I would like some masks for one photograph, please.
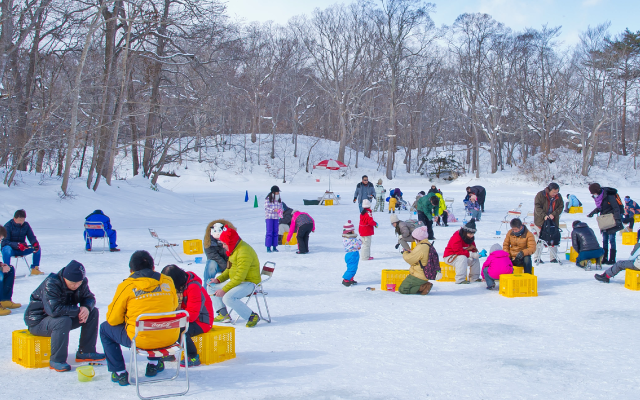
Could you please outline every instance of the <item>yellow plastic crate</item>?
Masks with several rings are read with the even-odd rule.
[[[524,274],[524,267],[513,266],[513,275],[519,275]],[[535,269],[532,265],[531,274],[531,275],[535,275],[534,272]]]
[[[214,325],[209,332],[196,336],[192,337],[194,343],[197,349],[202,364],[206,365],[225,361],[236,357],[235,346],[235,327],[223,327]]]
[[[288,235],[288,232],[285,232],[283,235],[282,241],[282,245],[297,245],[297,233],[293,233],[291,238],[290,242],[286,242],[286,239]]]
[[[634,214],[634,221],[635,223],[640,222],[640,214]]]
[[[437,281],[442,282],[455,282],[455,267],[446,263],[441,261],[440,264],[441,271],[442,277]]]
[[[333,206],[334,204],[332,199],[326,199],[328,200],[324,200],[324,205],[327,206]]]
[[[520,297],[532,297],[537,296],[537,277],[530,274],[523,274],[519,275],[511,274],[501,275],[499,290],[499,294],[509,298]]]
[[[583,207],[570,207],[569,212],[570,214],[583,213]]]
[[[189,255],[198,254],[203,254],[203,247],[202,240],[198,239],[193,239],[191,240],[184,240],[183,243],[183,249],[184,253]]]
[[[381,290],[387,291],[387,284],[396,284],[396,292],[404,280],[409,274],[409,270],[381,270]]]
[[[626,288],[631,290],[640,291],[640,271],[638,271],[630,269],[626,269],[625,280],[625,288]]]
[[[21,330],[13,331],[12,336],[12,361],[26,368],[40,368],[49,367],[49,363],[51,354],[51,341],[50,337],[33,336],[27,329]]]
[[[635,232],[623,232],[622,235],[622,244],[625,245],[635,245],[637,242],[637,233]]]

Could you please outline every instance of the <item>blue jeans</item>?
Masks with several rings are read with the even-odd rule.
[[[610,243],[611,247],[611,250],[615,251],[616,249],[616,243],[615,239],[616,237],[616,233],[610,234],[606,232],[602,232],[604,254],[608,255],[609,245]]]
[[[594,249],[596,250],[583,251],[579,253],[576,259],[576,264],[580,263],[582,261],[592,259],[598,259],[604,255],[605,253],[603,249]]]
[[[116,231],[110,229],[106,231],[109,242],[110,248],[117,248],[116,239]],[[85,245],[87,250],[92,249],[92,240],[87,237],[87,231],[85,230],[83,234],[85,241]],[[90,237],[104,237],[104,231],[98,230],[89,230]]]
[[[114,326],[105,321],[100,326],[100,339],[106,356],[108,371],[113,372],[117,372],[127,370],[120,345],[130,348],[132,343],[131,339],[128,336],[125,324],[122,324]],[[162,358],[149,357],[148,360],[158,360]]]
[[[247,321],[251,315],[252,311],[242,300],[254,291],[255,285],[251,282],[244,282],[231,289],[222,297],[212,296],[212,303],[214,311],[218,311],[224,308],[228,310],[232,309],[237,312],[239,316]],[[228,282],[223,282],[218,284],[212,285],[213,292],[223,288]]]
[[[25,256],[33,253],[31,268],[35,267],[39,267],[40,263],[40,260],[42,252],[41,248],[35,253],[33,248],[29,248],[23,251],[17,250],[8,245],[2,247],[2,253],[3,263],[10,265],[11,263],[11,257],[20,256]]]
[[[215,278],[218,273],[224,272],[220,268],[217,262],[213,260],[207,260],[204,270],[204,279],[203,284],[209,294],[213,294],[216,290],[212,291],[213,284],[209,284],[210,280]]]
[[[489,267],[485,267],[483,270],[483,274],[486,282],[487,287],[494,287],[495,285],[495,280],[489,275],[488,270]]]
[[[0,273],[0,301],[8,301],[12,299],[13,290],[15,277],[15,269],[11,266],[9,272],[5,273]]]
[[[343,276],[343,280],[349,280],[353,279],[357,271],[359,262],[360,255],[358,250],[353,252],[349,252],[345,254],[345,262],[347,266],[347,269]]]

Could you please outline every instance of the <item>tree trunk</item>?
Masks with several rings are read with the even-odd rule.
[[[135,98],[135,92],[133,84],[133,69],[130,70],[132,71],[129,75],[128,96],[127,94],[128,99],[127,103],[129,114],[129,121],[131,133],[131,148],[132,162],[133,176],[138,175],[140,165],[139,165],[138,142],[138,128],[135,115],[136,111]]]

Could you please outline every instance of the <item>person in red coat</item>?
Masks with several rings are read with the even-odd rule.
[[[180,309],[188,311],[189,315],[189,326],[186,332],[186,339],[187,355],[189,367],[197,366],[201,364],[199,356],[192,337],[208,332],[212,326],[214,315],[212,302],[205,289],[202,285],[201,279],[194,273],[185,271],[175,265],[168,265],[162,271],[162,273],[172,278],[177,292],[181,301]],[[181,366],[185,366],[185,360],[181,360]]]
[[[479,253],[474,241],[476,229],[475,219],[472,219],[451,237],[444,251],[444,262],[455,267],[456,274],[455,281],[456,284],[467,284],[471,281],[474,282],[483,282],[480,278],[480,272]],[[469,280],[467,280],[467,268],[469,268]]]
[[[369,200],[366,199],[362,201],[362,211],[360,216],[359,231],[363,243],[360,252],[360,260],[373,260],[373,257],[370,256],[371,240],[374,233],[374,229],[379,225],[374,220],[372,216],[371,205]]]

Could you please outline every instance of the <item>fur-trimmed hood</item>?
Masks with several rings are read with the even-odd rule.
[[[236,227],[229,221],[224,219],[218,219],[209,223],[206,228],[203,243],[204,248],[207,248],[211,246],[211,229],[215,223],[220,223],[228,226],[232,229],[237,231]]]

